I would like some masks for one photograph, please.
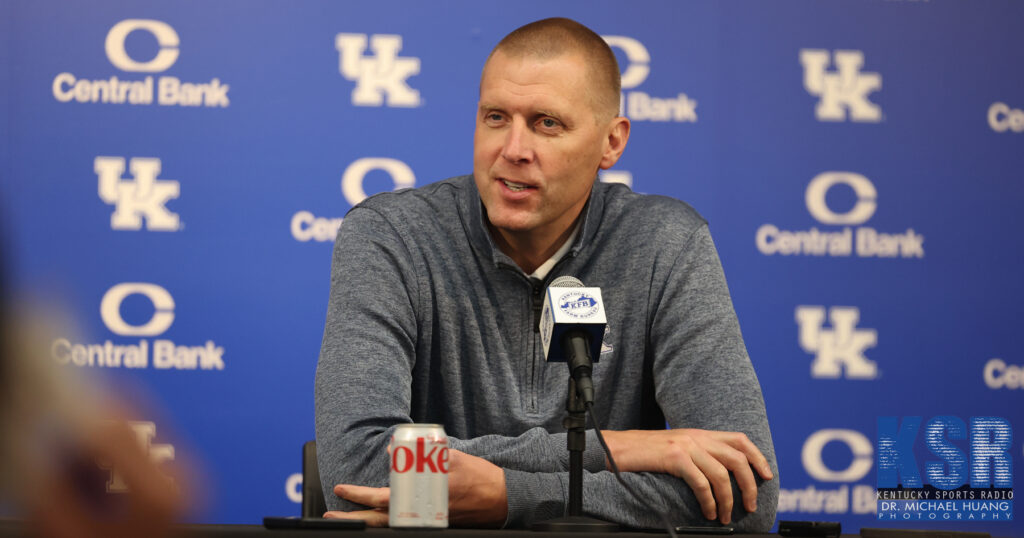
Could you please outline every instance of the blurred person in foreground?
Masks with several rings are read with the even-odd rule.
[[[387,525],[389,459],[385,448],[396,425],[411,422],[443,424],[452,449],[449,475],[450,523],[456,526],[519,527],[563,515],[568,492],[564,419],[568,372],[562,363],[545,363],[538,327],[542,293],[556,276],[571,275],[602,289],[609,322],[599,363],[594,366],[595,411],[605,426],[608,445],[625,477],[653,506],[666,507],[674,524],[733,524],[743,531],[766,532],[774,523],[778,491],[774,451],[760,387],[745,348],[717,254],[705,220],[685,203],[665,197],[635,194],[624,186],[596,182],[598,171],[613,166],[625,150],[631,121],[619,115],[620,76],[614,55],[599,35],[569,19],[548,19],[526,25],[505,37],[490,54],[482,72],[476,118],[473,173],[419,188],[374,196],[349,211],[336,239],[328,312],[316,380],[316,420],[319,466],[331,517],[365,519],[372,525]],[[612,476],[593,430],[586,433],[584,513],[635,528],[660,528],[659,516],[628,495]]]
[[[130,408],[103,394],[101,387],[84,379],[85,373],[57,365],[48,350],[57,324],[55,310],[45,311],[36,305],[14,304],[0,258],[0,505],[9,501],[30,534],[54,537],[114,537],[159,536],[167,534],[172,523],[184,510],[185,473],[153,464],[139,442],[129,423]],[[107,494],[115,469],[127,493]]]

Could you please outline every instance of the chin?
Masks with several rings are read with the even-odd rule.
[[[491,225],[504,231],[516,233],[529,231],[534,227],[532,222],[528,219],[518,218],[515,216],[503,215],[499,215],[495,219],[489,212],[488,219]]]

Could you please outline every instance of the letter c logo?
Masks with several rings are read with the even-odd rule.
[[[101,318],[111,332],[124,336],[152,336],[162,334],[172,325],[175,317],[174,311],[175,305],[173,298],[166,289],[155,284],[138,282],[118,284],[109,289],[102,299],[100,307]],[[140,294],[146,296],[154,306],[155,312],[149,321],[141,325],[130,325],[121,317],[120,308],[125,298],[135,294]]]
[[[864,477],[870,470],[873,464],[872,458],[873,448],[871,441],[858,431],[843,429],[823,429],[812,434],[804,443],[801,456],[805,470],[812,478],[827,482],[854,482]],[[824,446],[833,440],[845,443],[850,449],[853,454],[853,459],[846,469],[838,471],[831,469],[825,465],[821,457]]]
[[[290,474],[286,480],[285,491],[287,498],[294,503],[301,503],[302,501],[303,475],[300,473]]]
[[[179,54],[178,48],[180,41],[178,34],[171,26],[161,21],[144,19],[126,19],[115,24],[108,32],[105,43],[106,54],[112,64],[122,70],[132,72],[159,72],[167,69],[176,62]],[[147,62],[138,62],[129,56],[125,48],[125,42],[127,35],[136,30],[145,30],[153,35],[160,46],[160,50],[154,58]]]
[[[368,157],[355,160],[343,173],[341,184],[342,193],[350,205],[354,206],[367,198],[363,185],[364,177],[372,170],[382,170],[388,173],[392,178],[395,190],[406,188],[411,188],[415,186],[415,177],[413,171],[404,162],[389,158]]]
[[[645,81],[649,73],[650,54],[644,45],[639,41],[633,38],[624,36],[602,36],[609,46],[618,48],[624,52],[629,62],[627,69],[621,75],[621,89],[635,88]]]
[[[821,173],[811,180],[805,192],[805,200],[808,211],[815,218],[825,224],[831,224],[842,225],[863,223],[872,217],[877,207],[877,192],[872,182],[862,175],[851,172],[830,171]],[[853,190],[859,199],[852,209],[845,213],[837,213],[832,211],[826,203],[825,198],[828,191],[835,185],[841,183],[848,184]]]

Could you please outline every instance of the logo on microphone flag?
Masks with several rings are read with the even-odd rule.
[[[579,292],[573,291],[561,295],[559,299],[559,308],[566,314],[577,319],[585,319],[594,315],[600,309],[599,302],[585,292]]]
[[[602,352],[601,338],[606,328],[607,321],[600,288],[592,287],[572,287],[550,286],[547,290],[540,321],[541,340],[546,360],[553,361],[565,361],[559,343],[566,331],[571,329],[587,331],[591,337],[591,355],[596,361]]]

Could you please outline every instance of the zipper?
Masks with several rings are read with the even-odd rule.
[[[533,317],[533,323],[534,329],[532,332],[531,344],[529,352],[531,358],[530,365],[531,365],[529,395],[530,395],[529,412],[534,413],[537,411],[538,362],[541,358],[536,355],[537,341],[539,334],[540,320],[543,302],[543,282],[535,279],[531,279],[531,302]]]
[[[539,333],[541,316],[543,303],[543,281],[532,280],[532,301],[534,333]]]
[[[540,329],[540,321],[543,308],[544,293],[546,286],[557,269],[569,259],[575,257],[571,252],[557,262],[543,281],[531,278],[524,274],[519,267],[505,264],[500,264],[507,269],[515,272],[525,279],[530,287],[530,314],[532,314],[533,329],[529,349],[525,350],[529,357],[530,370],[526,389],[528,394],[527,401],[527,413],[537,413],[538,401],[537,394],[539,362],[544,360],[543,352],[537,353]]]

